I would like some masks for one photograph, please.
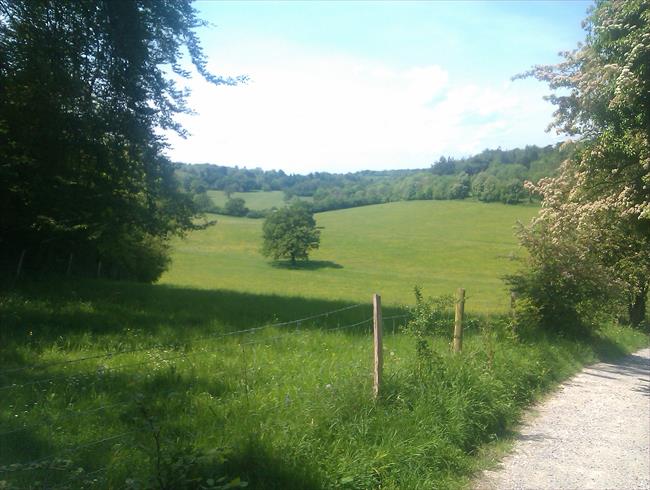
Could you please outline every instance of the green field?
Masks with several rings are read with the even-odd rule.
[[[513,332],[509,317],[484,314],[506,310],[507,296],[499,277],[515,266],[507,257],[518,250],[512,232],[516,219],[526,220],[536,211],[533,207],[493,205],[468,202],[404,202],[317,214],[323,245],[306,267],[294,269],[271,263],[259,255],[261,220],[218,217],[218,224],[174,243],[174,264],[157,285],[75,278],[35,278],[0,282],[0,488],[197,489],[236,487],[240,478],[254,489],[465,489],[473,474],[485,464],[484,448],[502,446],[524,406],[590,361],[624,353],[648,343],[646,334],[609,324],[585,338],[575,339],[530,331]],[[406,322],[401,304],[412,304],[413,284],[423,285],[425,294],[451,293],[458,285],[467,288],[469,315],[462,354],[450,353],[451,325],[426,337],[430,350],[416,353],[416,340],[399,328]],[[372,398],[372,347],[370,294],[376,290],[384,297],[384,387],[379,400]]]
[[[322,227],[321,246],[302,269],[289,269],[273,263],[260,255],[262,221],[242,218],[218,217],[218,224],[176,242],[173,266],[161,279],[161,283],[259,293],[365,302],[369,302],[372,292],[379,292],[387,303],[392,305],[411,303],[414,284],[421,285],[427,295],[452,294],[459,287],[467,288],[469,311],[484,312],[504,311],[509,300],[501,277],[513,271],[516,265],[509,257],[522,254],[514,235],[517,220],[527,222],[537,212],[537,207],[513,206],[465,201],[411,201],[333,211],[317,214],[317,225]]]
[[[252,210],[259,211],[270,209],[273,207],[279,208],[285,205],[284,196],[284,191],[258,191],[254,192],[233,192],[230,197],[244,199],[248,208]],[[227,200],[225,191],[209,190],[206,192],[216,206],[223,207]],[[300,198],[309,201],[312,199],[304,196]]]

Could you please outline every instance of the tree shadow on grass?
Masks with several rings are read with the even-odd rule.
[[[309,461],[295,461],[262,444],[250,427],[240,427],[244,433],[240,443],[226,449],[212,446],[209,441],[220,434],[229,423],[227,412],[219,410],[219,403],[199,414],[196,394],[208,390],[218,397],[227,393],[230,388],[213,380],[195,378],[190,370],[178,371],[170,366],[143,376],[130,372],[111,372],[103,376],[84,379],[77,382],[75,404],[109,404],[109,409],[96,412],[82,411],[82,415],[71,417],[78,409],[68,410],[66,403],[48,407],[47,416],[42,420],[33,420],[23,429],[7,435],[0,434],[0,478],[20,488],[29,488],[53,485],[57,488],[78,488],[86,477],[100,471],[101,476],[94,483],[111,488],[122,488],[128,479],[140,482],[165,480],[167,488],[191,488],[186,485],[176,486],[190,477],[203,481],[229,475],[229,479],[239,476],[253,488],[294,488],[315,489],[320,488],[316,474]],[[57,400],[69,397],[69,387],[63,382],[47,387]],[[15,424],[5,414],[0,414],[0,430]],[[196,425],[200,425],[204,441],[197,441]],[[157,455],[161,456],[162,467],[156,468]],[[159,443],[154,437],[160,435]]]
[[[308,461],[289,461],[279,456],[278,452],[265,447],[263,443],[251,437],[244,447],[235,450],[226,463],[227,473],[238,475],[248,483],[249,488],[262,489],[292,489],[317,490],[323,487]]]
[[[21,281],[13,288],[0,290],[0,401],[0,432],[22,428],[20,418],[14,420],[12,413],[43,407],[44,417],[37,425],[0,439],[0,466],[56,455],[70,459],[87,474],[106,467],[118,442],[127,456],[141,445],[151,452],[152,437],[144,423],[133,425],[130,421],[139,416],[132,398],[138,392],[153,397],[150,406],[166,407],[159,417],[167,418],[166,425],[192,442],[192,435],[175,422],[183,406],[195,410],[197,399],[223,397],[241,388],[242,379],[238,373],[233,379],[221,377],[218,370],[213,378],[195,378],[190,362],[184,375],[176,374],[172,365],[164,374],[139,365],[140,361],[167,362],[157,357],[114,357],[127,350],[160,346],[158,357],[178,358],[187,351],[196,355],[213,355],[210,349],[203,350],[198,339],[326,313],[331,314],[300,322],[300,330],[337,328],[344,325],[360,325],[336,331],[343,336],[368,336],[368,321],[372,311],[371,301],[358,306],[351,302],[180,287],[99,280],[71,279],[54,281]],[[319,488],[315,470],[302,462],[292,462],[267,446],[252,445],[237,447],[229,458],[227,473],[251,482],[250,488]],[[43,468],[15,472],[10,476],[22,487],[30,487],[35,480],[46,474],[49,483],[62,483],[72,476],[68,468],[60,471]],[[65,448],[117,434],[135,429],[136,434],[69,452]],[[218,413],[206,418],[216,432],[226,426],[225,414]],[[115,404],[121,406],[86,413],[83,419],[77,417],[77,411]],[[77,364],[84,356],[114,352],[109,360],[92,358]],[[53,437],[47,427],[55,431],[72,431],[69,437]],[[401,314],[400,308],[384,307],[384,316]],[[295,325],[276,328],[281,333],[295,332]],[[239,373],[241,358],[236,358],[234,370]],[[119,369],[103,369],[104,362]],[[69,415],[62,424],[57,415]],[[209,473],[211,468],[197,468],[199,472]],[[242,336],[227,337],[241,342]],[[55,362],[73,361],[70,365]],[[0,479],[7,477],[0,470]]]
[[[578,327],[573,330],[561,332],[532,329],[528,329],[520,332],[520,337],[525,341],[532,344],[543,343],[553,344],[562,343],[566,341],[581,342],[587,343],[596,355],[598,360],[606,362],[617,360],[628,354],[624,347],[607,337],[602,336],[596,331],[583,327]]]
[[[276,261],[272,262],[272,267],[279,269],[298,270],[305,270],[334,269],[342,269],[343,266],[333,261],[313,260],[308,260],[306,261],[298,261],[294,263],[290,261]]]
[[[356,306],[353,302],[309,298],[247,293],[229,290],[211,290],[113,281],[72,279],[63,281],[25,281],[14,289],[1,291],[0,316],[2,327],[0,331],[0,365],[9,368],[34,362],[33,354],[53,349],[68,351],[90,348],[94,350],[119,351],[150,346],[175,346],[180,348],[202,337],[235,332],[267,325],[312,317],[329,312],[333,313],[300,322],[300,329],[326,329],[358,323],[369,319],[373,313],[369,293],[367,304]],[[354,328],[339,330],[347,335],[367,335],[367,324]],[[396,307],[383,306],[384,317],[401,314],[402,310]]]
[[[626,350],[620,345],[607,338],[602,337],[592,333],[588,338],[593,347],[594,350],[601,361],[608,362],[617,360],[628,354]]]

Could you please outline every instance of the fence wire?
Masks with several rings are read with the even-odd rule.
[[[181,359],[199,355],[214,354],[213,350],[185,352],[173,356],[161,357],[157,357],[147,360],[107,367],[99,367],[95,372],[66,374],[20,383],[12,383],[0,387],[0,392],[15,389],[23,388],[52,382],[93,377],[100,377],[108,373],[132,367],[139,367],[158,362],[163,362]],[[280,338],[286,338],[296,335],[295,331],[254,341],[244,342],[239,343],[245,345],[257,344]],[[355,327],[367,322],[372,322],[372,317],[359,323],[326,329],[322,331],[330,331],[341,330]],[[242,334],[249,333],[258,329],[247,329],[236,332]]]
[[[149,350],[164,348],[170,348],[174,345],[153,345],[131,349],[116,351],[60,361],[10,368],[0,371],[0,376],[13,373],[36,369],[45,369],[51,367],[73,364],[89,360],[94,360],[114,357],[120,355],[143,352]],[[191,339],[192,344],[203,340],[214,339],[255,332],[266,329],[296,324],[324,317],[361,307],[368,305],[362,304],[356,304],[322,313],[284,322],[271,323],[255,327],[235,331],[205,335],[197,338]]]
[[[215,355],[215,348],[210,349],[178,353],[171,355],[156,356],[148,360],[122,364],[107,367],[103,366],[91,372],[81,373],[62,374],[20,383],[10,383],[0,387],[0,392],[60,381],[85,378],[101,378],[107,373],[129,368],[145,366],[155,362],[172,361],[193,356]],[[19,471],[38,470],[46,470],[57,463],[59,459],[72,453],[79,453],[85,449],[105,443],[118,440],[142,430],[125,432],[69,447],[44,457],[27,461],[0,466],[0,474],[8,474]],[[216,339],[241,335],[242,339],[246,336],[269,328],[296,325],[322,318],[327,318],[335,314],[370,305],[366,304],[356,304],[342,308],[285,322],[280,322],[229,332],[208,335],[190,340],[190,344],[183,344],[184,348],[207,339]],[[11,368],[0,371],[0,375],[14,374],[30,370],[36,370],[71,365],[91,360],[108,359],[117,356],[165,348],[161,344],[144,347],[110,352],[78,358]],[[122,402],[107,404],[85,410],[65,413],[55,419],[56,423],[67,420],[74,420],[86,415],[120,407],[132,406],[136,401]],[[294,330],[269,337],[237,342],[241,347],[267,343],[296,336],[301,330]],[[49,488],[64,488],[69,485],[101,474],[107,471],[105,467],[88,473],[79,473]],[[372,316],[361,321],[333,327],[313,329],[313,331],[329,332],[349,330],[373,324]],[[40,423],[32,423],[12,429],[8,427],[0,428],[0,438],[30,430],[37,430],[49,421],[44,420]],[[384,321],[407,318],[409,315],[394,315],[383,318]]]

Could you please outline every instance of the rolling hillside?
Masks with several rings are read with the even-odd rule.
[[[370,206],[317,214],[317,223],[322,229],[321,248],[313,254],[311,261],[298,269],[289,269],[281,264],[274,264],[260,255],[262,221],[243,218],[218,217],[218,224],[206,230],[194,233],[176,243],[172,267],[161,279],[161,283],[204,288],[215,288],[246,292],[355,301],[368,301],[372,292],[380,292],[388,304],[412,303],[413,285],[421,285],[427,295],[450,294],[458,287],[466,287],[469,297],[467,310],[485,312],[504,310],[508,303],[508,297],[500,277],[514,270],[515,264],[509,257],[520,253],[514,233],[517,221],[528,221],[536,212],[536,207],[512,206],[464,201],[413,201]]]

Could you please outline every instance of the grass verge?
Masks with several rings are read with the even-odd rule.
[[[392,321],[386,321],[384,394],[377,403],[371,397],[372,342],[367,323],[343,329],[370,317],[370,305],[364,305],[301,323],[272,327],[245,334],[223,335],[244,329],[340,309],[354,304],[316,299],[96,281],[24,282],[19,288],[0,292],[0,363],[0,483],[6,487],[89,488],[215,488],[247,482],[250,488],[413,488],[462,488],[476,469],[485,445],[504,439],[529,403],[591,361],[615,357],[648,344],[647,335],[623,327],[605,326],[586,340],[537,335],[514,339],[498,317],[482,317],[482,324],[493,328],[468,329],[462,355],[449,352],[449,335],[429,337],[430,355],[417,356],[413,337],[392,330]],[[386,318],[400,312],[387,307]],[[107,357],[95,357],[116,351],[124,352]]]

